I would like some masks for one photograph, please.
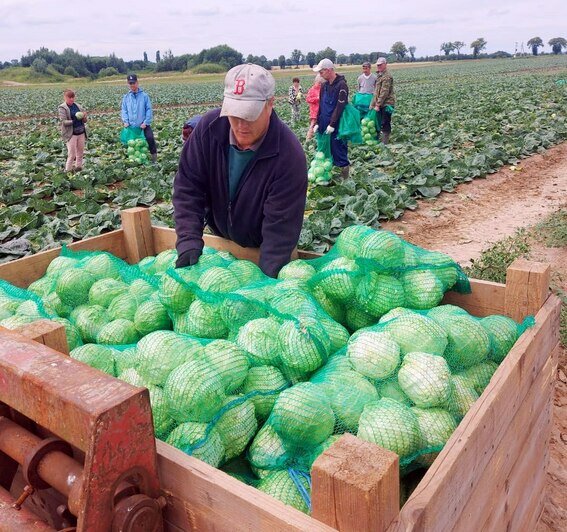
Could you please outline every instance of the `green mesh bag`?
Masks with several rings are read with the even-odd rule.
[[[9,329],[14,329],[25,324],[42,319],[49,319],[56,316],[52,308],[45,304],[39,296],[34,292],[17,287],[3,280],[0,280],[0,325]]]
[[[302,282],[324,310],[352,332],[377,323],[379,319],[393,309],[400,307],[422,310],[431,309],[440,303],[446,291],[453,290],[463,293],[470,293],[470,284],[459,266],[449,257],[441,253],[429,251],[407,243],[394,234],[387,231],[377,231],[365,226],[354,226],[345,228],[338,237],[334,246],[326,255],[316,259],[301,261],[297,266],[292,263],[282,269],[278,278],[289,281],[295,279]]]
[[[362,119],[368,114],[370,105],[373,97],[373,94],[360,93],[358,92],[354,94],[352,104],[359,112]]]
[[[321,185],[325,185],[329,183],[331,179],[331,174],[333,166],[333,162],[331,152],[331,135],[318,132],[316,137],[317,143],[317,150],[310,164],[308,171],[308,179],[309,183]]]
[[[370,109],[366,114],[366,115],[361,121],[361,133],[364,144],[371,146],[376,145],[379,141],[379,133],[381,129],[381,120],[378,114],[375,109]]]
[[[73,349],[70,353],[71,357],[108,374],[116,377],[115,362],[116,351],[109,346],[106,346],[94,344],[86,344]]]
[[[288,470],[277,471],[271,472],[256,485],[257,489],[272,496],[287,505],[297,509],[305,513],[309,513],[309,507],[306,501],[307,496],[302,496],[301,492],[298,488],[298,482],[307,495],[310,491],[309,481],[305,477],[301,476],[299,481],[295,481]]]
[[[361,116],[359,110],[352,104],[348,103],[344,109],[339,122],[337,137],[342,140],[350,142],[353,144],[361,144],[363,140],[361,133]]]
[[[167,443],[217,468],[222,463],[225,454],[225,450],[220,437],[216,430],[204,423],[192,422],[185,422],[173,429],[166,440]]]

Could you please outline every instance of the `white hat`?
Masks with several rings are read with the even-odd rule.
[[[247,64],[239,65],[229,70],[225,77],[225,84],[223,104],[221,109],[220,116],[234,116],[249,121],[255,121],[261,113],[267,100],[274,96],[275,92],[275,81],[270,72],[258,65],[249,63]]]
[[[382,57],[379,57],[376,62],[376,65],[384,64],[388,63],[387,62],[386,58]]]
[[[314,68],[313,66],[313,71],[318,72],[323,69],[334,69],[334,65],[332,61],[327,58],[323,58]]]

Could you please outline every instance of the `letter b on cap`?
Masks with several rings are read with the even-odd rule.
[[[235,85],[233,93],[236,95],[242,95],[244,91],[245,85],[245,80],[243,79],[236,79],[235,81]]]

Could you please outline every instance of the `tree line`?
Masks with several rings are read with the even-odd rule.
[[[9,62],[0,63],[0,69],[14,66],[29,67],[34,71],[41,74],[60,74],[76,77],[100,78],[134,71],[151,70],[158,72],[191,70],[195,72],[222,72],[244,62],[254,63],[269,69],[276,67],[283,69],[308,65],[312,67],[323,58],[328,58],[337,64],[360,64],[366,61],[374,63],[379,56],[387,57],[389,62],[424,61],[444,59],[473,59],[481,57],[512,57],[509,53],[500,51],[489,55],[481,53],[486,49],[487,41],[483,38],[477,38],[469,44],[473,54],[461,54],[461,50],[467,46],[463,41],[443,42],[440,47],[445,56],[428,56],[415,58],[416,46],[407,46],[401,41],[394,42],[388,52],[380,52],[340,54],[330,47],[315,52],[311,51],[304,54],[300,49],[294,49],[287,58],[284,54],[269,60],[265,55],[257,56],[250,54],[246,56],[225,44],[205,49],[196,54],[183,54],[175,57],[170,49],[162,53],[158,50],[155,54],[155,61],[150,61],[147,52],[143,51],[143,59],[126,62],[113,53],[108,56],[95,56],[83,55],[68,47],[60,54],[45,47],[35,51],[30,50],[19,60],[15,59]],[[561,54],[567,47],[567,39],[556,36],[548,41],[553,54]],[[534,55],[538,55],[539,48],[546,46],[540,37],[534,37],[526,42]]]

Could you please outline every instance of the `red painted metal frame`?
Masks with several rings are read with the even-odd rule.
[[[140,493],[156,498],[160,496],[153,425],[148,392],[113,378],[95,369],[14,333],[0,331],[0,400],[46,429],[85,453],[83,480],[81,492],[69,500],[71,512],[77,516],[77,531],[111,530],[116,489],[122,481],[126,480],[136,485]]]

